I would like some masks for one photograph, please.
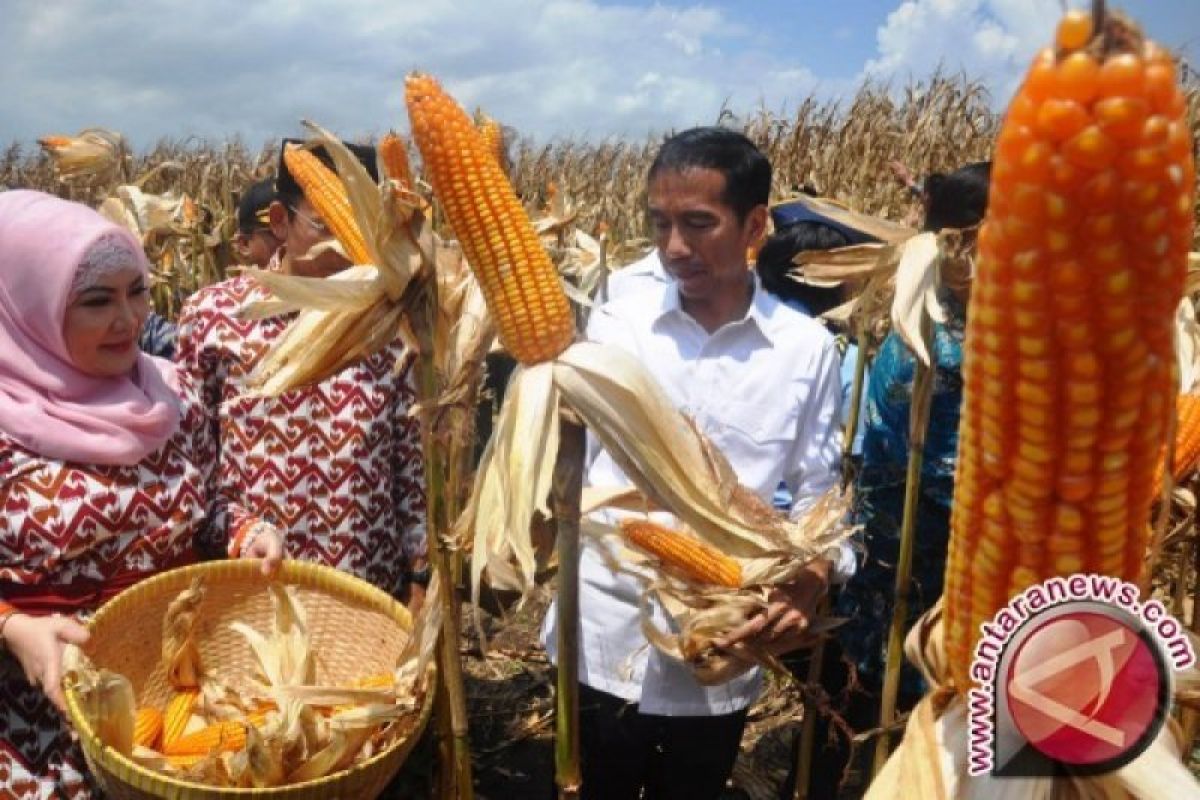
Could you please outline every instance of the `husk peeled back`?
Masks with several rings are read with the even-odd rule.
[[[953,800],[1125,800],[1129,798],[1177,798],[1200,797],[1200,784],[1183,763],[1178,729],[1170,719],[1155,740],[1141,755],[1119,770],[1099,776],[1014,779],[968,775],[969,718],[966,697],[949,689],[949,671],[944,649],[942,613],[940,600],[910,631],[905,643],[905,654],[931,682],[933,688],[910,714],[903,739],[869,787],[864,800],[906,800],[911,797]],[[1177,675],[1177,698],[1200,683],[1200,670],[1195,665]],[[1200,644],[1193,638],[1193,649]]]
[[[202,578],[196,578],[188,589],[182,590],[170,603],[163,617],[161,656],[168,681],[175,690],[199,688],[202,677],[202,666],[195,638],[195,628],[205,593]]]
[[[740,483],[728,461],[672,402],[645,367],[632,354],[610,345],[579,341],[552,362],[518,369],[513,375],[493,436],[480,463],[470,503],[459,523],[459,533],[473,538],[472,581],[475,598],[484,571],[493,587],[525,592],[532,588],[539,567],[530,531],[535,512],[549,516],[547,503],[558,443],[559,403],[573,410],[652,505],[672,512],[701,538],[729,555],[746,560],[753,567],[747,577],[755,582],[778,582],[846,535],[839,527],[808,531],[805,521],[786,519]]]
[[[124,755],[129,756],[133,752],[136,711],[136,702],[132,685],[126,677],[111,670],[95,667],[79,647],[68,643],[63,652],[64,683],[72,685],[79,696],[83,712],[102,741]]]
[[[375,264],[355,266],[325,280],[247,270],[272,296],[243,309],[243,316],[254,318],[297,311],[301,312],[259,364],[249,382],[251,389],[263,395],[274,396],[296,387],[320,381],[358,359],[375,352],[403,333],[402,320],[419,293],[414,290],[422,279],[432,274],[436,248],[432,230],[418,209],[418,197],[387,178],[376,184],[356,157],[332,134],[312,123],[304,123],[330,154],[347,192],[355,219]]]

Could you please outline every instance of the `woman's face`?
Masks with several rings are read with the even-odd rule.
[[[117,377],[126,375],[134,368],[138,355],[138,341],[141,328],[149,312],[149,296],[145,277],[139,266],[132,264],[127,267],[107,271],[74,293],[68,304],[64,325],[64,337],[68,353],[75,367],[92,377]]]

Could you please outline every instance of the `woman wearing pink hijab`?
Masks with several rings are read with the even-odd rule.
[[[208,526],[237,531],[230,554],[263,558],[264,573],[271,574],[283,555],[279,533],[212,492],[208,465],[215,463],[214,442],[202,406],[169,362],[140,353],[137,336],[149,309],[147,262],[135,237],[87,207],[30,190],[0,193],[0,784],[2,796],[88,798],[93,792],[80,751],[72,742],[62,716],[61,657],[66,643],[85,643],[89,634],[77,619],[119,591],[154,573],[195,561],[194,539]]]

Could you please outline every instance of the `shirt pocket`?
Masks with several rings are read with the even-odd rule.
[[[741,481],[749,487],[769,497],[785,473],[786,463],[797,437],[799,410],[795,404],[755,402],[728,400],[711,410],[703,430],[723,452],[732,464]]]

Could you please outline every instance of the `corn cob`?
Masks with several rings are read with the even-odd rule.
[[[1185,395],[1178,395],[1176,408],[1177,420],[1174,452],[1172,462],[1172,478],[1177,483],[1184,480],[1192,474],[1200,460],[1200,395]],[[1155,477],[1155,489],[1154,496],[1158,496],[1162,488],[1163,459],[1157,462]]]
[[[246,725],[261,726],[265,720],[265,712],[251,712],[245,719],[233,720],[223,720],[209,725],[199,730],[170,742],[164,743],[164,754],[170,756],[205,755],[213,751],[230,752],[241,750],[246,744]]]
[[[505,169],[506,159],[503,129],[497,121],[482,114],[478,127],[488,150],[493,156],[501,169]]]
[[[466,257],[480,284],[488,306],[497,323],[500,340],[510,354],[525,365],[553,359],[572,343],[575,333],[573,316],[557,272],[543,248],[521,203],[469,117],[432,77],[413,73],[406,81],[406,101],[412,126],[413,137],[422,156],[425,171],[453,229],[459,237]]]
[[[1160,458],[1173,392],[1173,317],[1181,296],[1191,233],[1194,168],[1184,106],[1171,59],[1122,17],[1109,15],[1100,34],[1093,37],[1089,15],[1071,11],[1057,30],[1057,48],[1039,53],[1006,115],[996,146],[987,218],[980,234],[977,276],[972,292],[964,362],[965,393],[945,589],[948,656],[957,688],[969,689],[968,668],[979,628],[1015,593],[1051,576],[1088,570],[1136,581],[1143,568],[1156,462]]]
[[[313,152],[290,145],[284,152],[285,165],[317,213],[344,248],[347,256],[355,264],[370,264],[373,260],[353,215],[344,185],[334,172],[324,165]]]
[[[163,731],[164,720],[162,711],[152,707],[144,707],[137,710],[135,718],[134,737],[134,745],[157,749],[160,737]]]
[[[181,737],[190,719],[199,695],[199,690],[191,689],[175,693],[168,702],[164,711],[162,738],[164,746],[169,746]]]
[[[358,689],[390,689],[394,687],[395,683],[395,676],[391,673],[379,673],[357,679],[351,683],[351,688]]]
[[[38,141],[39,145],[47,150],[56,150],[68,146],[73,142],[72,137],[61,135],[52,135],[39,138]]]
[[[404,140],[398,135],[394,133],[388,133],[380,141],[378,148],[385,175],[389,178],[397,181],[406,189],[413,190],[415,186]]]
[[[705,543],[679,532],[646,520],[625,519],[620,522],[621,533],[633,544],[657,558],[667,567],[696,582],[738,589],[741,583],[741,568],[738,562]]]

